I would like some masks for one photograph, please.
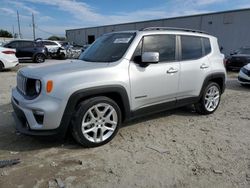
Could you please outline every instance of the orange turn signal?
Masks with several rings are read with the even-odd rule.
[[[47,82],[46,89],[47,93],[50,93],[52,91],[53,87],[53,82],[54,81],[50,80],[48,81]]]

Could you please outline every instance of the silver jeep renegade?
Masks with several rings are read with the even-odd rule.
[[[24,134],[31,135],[56,135],[63,136],[70,130],[76,141],[86,147],[93,147],[102,145],[110,141],[115,135],[123,122],[141,116],[187,105],[194,104],[197,112],[201,114],[211,114],[218,108],[221,96],[225,88],[226,73],[223,63],[224,55],[220,53],[216,38],[202,32],[193,30],[173,28],[148,28],[138,31],[114,32],[100,37],[85,51],[81,55],[78,60],[70,60],[60,63],[43,64],[36,66],[31,66],[21,69],[17,75],[17,87],[12,90],[12,101],[17,130]]]

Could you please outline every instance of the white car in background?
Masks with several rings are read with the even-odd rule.
[[[245,85],[249,85],[250,87],[250,63],[241,68],[238,76],[238,80],[240,84],[244,86]]]
[[[47,49],[48,51],[48,55],[52,57],[59,58],[65,58],[66,54],[66,51],[64,47],[61,43],[60,41],[43,40],[42,40],[42,42]]]
[[[4,69],[12,68],[18,65],[18,63],[19,63],[17,58],[15,54],[17,52],[13,49],[8,48],[0,47],[0,71],[2,71]]]

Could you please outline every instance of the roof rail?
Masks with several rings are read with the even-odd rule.
[[[199,33],[208,34],[208,33],[204,31],[196,30],[185,28],[168,27],[167,27],[146,27],[148,28],[144,28],[139,31],[143,31],[158,30],[166,30],[177,31],[181,31],[190,32]]]

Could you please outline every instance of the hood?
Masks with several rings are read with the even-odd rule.
[[[250,70],[250,63],[249,63],[243,67],[246,68],[248,70]]]
[[[43,78],[43,77],[56,75],[69,73],[81,71],[87,71],[92,69],[103,68],[107,67],[109,64],[110,63],[91,62],[87,62],[80,60],[65,60],[63,61],[57,62],[53,62],[35,65],[26,67],[21,69],[20,72],[26,76],[33,78]]]

